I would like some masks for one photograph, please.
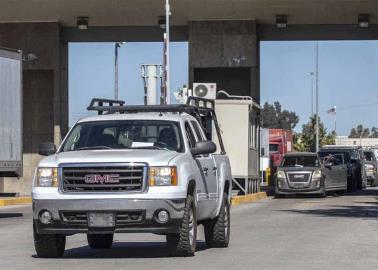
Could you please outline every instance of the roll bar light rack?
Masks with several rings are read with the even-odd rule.
[[[178,113],[186,113],[196,118],[204,130],[206,130],[206,118],[210,118],[213,119],[222,154],[226,154],[221,134],[221,133],[215,113],[214,100],[190,96],[187,100],[186,104],[157,105],[125,105],[125,101],[121,100],[104,99],[98,98],[93,98],[87,108],[88,111],[97,111],[98,115],[118,113],[127,113],[150,112],[167,113],[165,112]]]

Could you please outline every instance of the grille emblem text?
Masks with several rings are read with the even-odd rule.
[[[102,174],[104,175],[98,174],[89,174],[85,175],[85,183],[88,184],[109,184],[120,183],[119,174]]]

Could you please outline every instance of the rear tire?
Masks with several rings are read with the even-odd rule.
[[[110,249],[113,243],[113,234],[87,234],[88,245],[93,249]]]
[[[339,196],[341,196],[345,194],[346,190],[337,190],[335,193]]]
[[[34,244],[37,255],[40,258],[58,258],[63,256],[65,249],[66,240],[66,236],[64,235],[52,234],[38,234],[34,226]]]
[[[221,208],[218,217],[212,220],[208,221],[204,224],[205,230],[205,240],[208,247],[211,248],[215,247],[219,248],[223,248],[228,247],[229,243],[230,235],[230,207],[227,193],[224,193]]]
[[[167,245],[172,254],[177,256],[181,256],[185,257],[194,256],[196,250],[197,232],[197,220],[195,203],[192,195],[188,195],[185,204],[184,214],[182,222],[180,228],[180,232],[176,234],[168,234],[166,237]]]
[[[286,196],[282,194],[275,193],[274,196],[275,199],[283,198]]]

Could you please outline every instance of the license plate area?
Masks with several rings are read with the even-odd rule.
[[[305,187],[304,183],[294,183],[294,188],[299,189],[303,189]]]
[[[114,213],[107,213],[95,212],[92,212],[88,213],[88,227],[93,228],[110,228],[115,227],[115,217]]]

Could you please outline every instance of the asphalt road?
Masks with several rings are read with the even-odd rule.
[[[198,250],[195,257],[187,258],[169,257],[163,237],[149,234],[116,234],[114,247],[109,250],[92,250],[87,247],[85,235],[76,235],[68,238],[65,256],[61,259],[41,259],[36,257],[33,245],[32,234],[31,211],[30,206],[21,206],[0,208],[0,269],[21,269],[25,270],[54,269],[72,270],[77,269],[136,269],[140,270],[149,269],[291,269],[378,269],[378,189],[369,189],[361,192],[340,197],[329,196],[325,199],[301,197],[297,198],[275,199],[269,198],[253,203],[237,206],[232,209],[232,226],[230,247],[226,249],[207,249],[203,241],[202,227],[200,231]]]

